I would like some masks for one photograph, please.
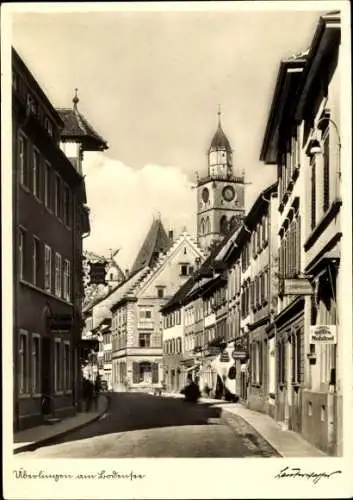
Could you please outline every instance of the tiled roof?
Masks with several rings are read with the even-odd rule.
[[[107,143],[94,129],[84,116],[75,108],[59,108],[56,110],[64,123],[64,128],[61,133],[62,139],[75,139],[81,141],[85,150],[90,151],[102,151],[108,149]]]
[[[159,219],[154,220],[150,229],[139,251],[135,261],[132,267],[132,273],[135,273],[146,266],[152,267],[159,255],[168,251],[172,244],[171,239],[167,235],[162,223]]]

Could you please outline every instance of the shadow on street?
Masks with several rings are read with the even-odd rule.
[[[141,393],[109,393],[109,406],[105,417],[78,430],[74,429],[65,435],[55,440],[55,444],[75,441],[109,434],[148,429],[168,427],[210,425],[214,423],[209,423],[209,419],[217,419],[221,417],[222,409],[211,406],[215,403],[189,403],[180,398],[157,396]],[[35,449],[53,445],[53,441],[49,444],[38,445]]]

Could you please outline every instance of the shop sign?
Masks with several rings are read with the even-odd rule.
[[[233,359],[238,360],[242,359],[246,359],[247,357],[247,352],[243,351],[236,351],[234,350],[232,354]]]
[[[312,295],[313,293],[313,289],[311,284],[309,280],[304,278],[284,278],[281,282],[281,294],[284,295],[299,295],[297,296]]]
[[[310,344],[337,344],[337,331],[335,325],[318,325],[310,327]]]
[[[220,362],[225,363],[229,363],[230,359],[229,352],[226,350],[224,350],[220,355]]]

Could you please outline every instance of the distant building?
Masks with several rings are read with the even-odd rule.
[[[131,277],[113,292],[112,296],[114,300],[111,307],[112,317],[113,382],[113,390],[149,391],[161,385],[164,377],[164,371],[168,366],[169,358],[163,358],[162,340],[163,326],[160,308],[190,276],[195,266],[196,259],[201,258],[202,254],[195,241],[185,231],[173,241],[167,237],[160,220],[155,220],[139,252],[132,270]]]
[[[81,308],[83,294],[82,279],[82,238],[89,233],[90,228],[84,180],[80,166],[83,153],[89,146],[85,133],[72,139],[78,152],[75,161],[70,161],[60,148],[65,124],[17,52],[12,49],[13,180],[13,234],[16,251],[14,255],[14,329],[13,333],[14,359],[14,429],[18,430],[38,424],[50,417],[61,417],[75,413],[80,398]]]

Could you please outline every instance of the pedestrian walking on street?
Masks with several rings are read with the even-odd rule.
[[[94,388],[92,381],[87,379],[84,379],[83,388],[84,386],[83,394],[84,392],[84,397],[86,405],[86,412],[90,411],[91,406],[92,404]]]

